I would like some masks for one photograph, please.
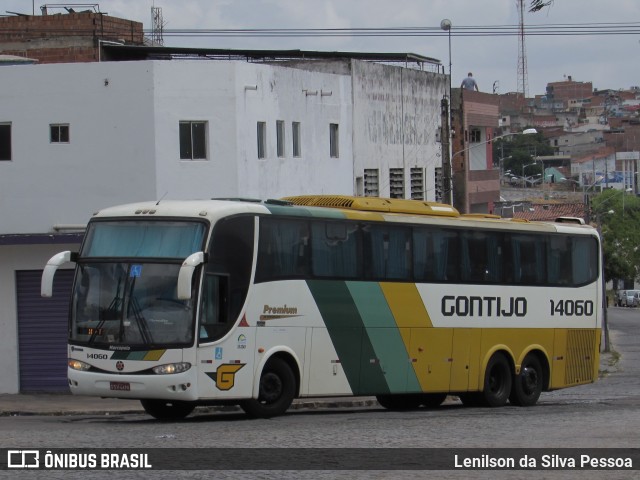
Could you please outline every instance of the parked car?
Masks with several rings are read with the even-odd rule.
[[[633,297],[633,304],[632,306],[636,307],[640,306],[640,291],[636,291],[636,292]]]
[[[621,306],[628,307],[634,307],[636,306],[635,299],[635,295],[636,293],[640,293],[640,290],[626,290],[624,296],[623,294]]]

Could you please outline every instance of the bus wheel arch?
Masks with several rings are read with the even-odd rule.
[[[268,358],[260,372],[257,397],[240,401],[240,407],[250,416],[256,418],[269,418],[283,414],[291,405],[294,398],[298,395],[300,374],[295,361],[291,356],[285,353],[277,353]]]
[[[514,373],[511,392],[509,398],[511,404],[519,406],[533,406],[538,400],[542,391],[548,389],[549,383],[549,364],[545,354],[538,350],[532,350],[526,354],[521,363],[520,369],[517,375]]]

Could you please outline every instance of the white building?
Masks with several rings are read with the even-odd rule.
[[[440,143],[436,140],[440,119],[440,99],[448,92],[448,78],[444,74],[359,60],[342,58],[333,62],[298,62],[289,65],[227,61],[142,61],[2,66],[0,75],[0,201],[0,364],[0,393],[65,389],[68,292],[72,279],[71,270],[58,272],[58,293],[51,301],[39,298],[39,275],[47,259],[60,250],[78,250],[84,225],[95,210],[111,205],[141,200],[228,197],[274,198],[304,193],[332,193],[434,199],[434,168],[440,165]]]

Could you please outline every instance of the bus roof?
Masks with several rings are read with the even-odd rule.
[[[357,197],[341,195],[305,195],[299,196],[286,197],[282,200],[290,201],[293,205],[314,206],[386,213],[395,213],[419,215],[458,217],[459,213],[453,206],[446,204],[416,200],[394,199],[375,197]]]
[[[222,217],[244,213],[339,219],[354,219],[395,223],[434,224],[442,226],[462,226],[473,228],[559,232],[588,230],[594,235],[595,230],[592,226],[566,223],[540,222],[526,222],[485,214],[461,214],[452,206],[439,203],[414,200],[380,198],[376,197],[357,197],[342,195],[305,195],[286,197],[280,200],[264,200],[235,198],[203,200],[166,200],[135,203],[106,208],[94,214],[94,218],[117,217],[155,217],[190,217],[196,219],[206,219],[213,222]]]

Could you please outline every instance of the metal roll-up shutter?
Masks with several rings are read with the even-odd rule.
[[[68,312],[74,270],[60,270],[56,272],[53,289],[53,297],[43,299],[40,295],[40,288],[42,271],[17,271],[16,275],[20,388],[20,393],[39,392],[68,392],[67,373],[67,346]]]

